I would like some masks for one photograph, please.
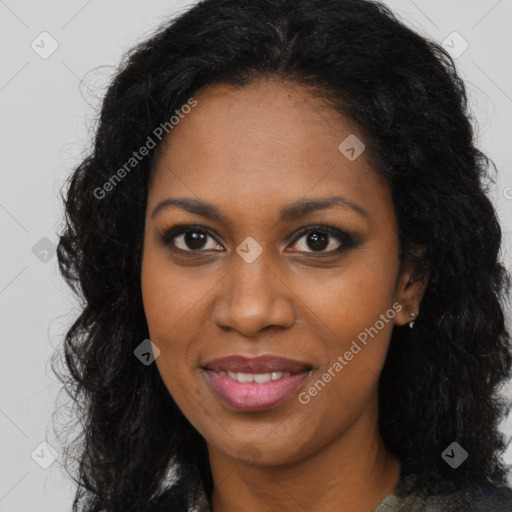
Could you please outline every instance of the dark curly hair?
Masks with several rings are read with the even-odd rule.
[[[109,511],[186,510],[187,497],[203,486],[209,496],[213,485],[205,441],[182,414],[166,388],[155,365],[141,365],[133,351],[149,335],[141,297],[141,258],[149,179],[161,144],[100,200],[95,194],[163,122],[207,84],[222,82],[242,86],[264,77],[300,84],[331,101],[332,106],[358,123],[374,166],[390,183],[399,229],[401,262],[411,253],[410,247],[424,248],[417,260],[418,278],[429,277],[415,330],[395,327],[379,384],[379,427],[385,447],[400,460],[403,474],[417,475],[415,489],[430,493],[447,493],[472,485],[504,484],[507,470],[501,459],[505,441],[497,428],[509,405],[498,392],[511,373],[511,350],[504,320],[504,305],[508,296],[509,278],[500,260],[501,231],[494,208],[487,196],[495,164],[476,147],[465,87],[449,54],[438,44],[408,29],[385,5],[369,0],[204,0],[163,25],[150,38],[127,52],[104,97],[91,153],[77,166],[65,186],[65,222],[58,247],[59,270],[82,301],[82,311],[66,334],[63,347],[66,369],[60,376],[80,418],[81,432],[67,450],[77,464],[74,478],[79,485],[72,509],[90,512]],[[455,472],[441,458],[442,451],[455,440],[471,455]]]

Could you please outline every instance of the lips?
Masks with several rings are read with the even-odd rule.
[[[285,401],[295,394],[311,373],[312,367],[308,363],[270,355],[266,355],[252,358],[237,355],[217,359],[210,361],[203,367],[204,373],[212,390],[219,399],[232,408],[239,411],[258,411],[274,407]]]
[[[254,358],[250,358],[238,355],[234,355],[209,361],[203,366],[206,369],[218,372],[248,373],[255,374],[259,374],[277,372],[296,374],[311,369],[311,365],[307,363],[299,361],[272,355],[265,355]]]

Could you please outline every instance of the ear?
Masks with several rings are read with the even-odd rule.
[[[425,247],[416,246],[412,246],[408,251],[404,259],[403,267],[398,279],[395,295],[395,300],[403,307],[396,313],[394,321],[395,325],[402,326],[414,320],[421,314],[420,306],[428,281],[428,275],[420,271],[420,262],[425,251]]]

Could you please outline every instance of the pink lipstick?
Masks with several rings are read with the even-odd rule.
[[[203,366],[213,391],[226,403],[237,410],[248,411],[256,411],[270,408],[284,401],[296,392],[310,373],[311,367],[308,363],[270,355],[251,358],[237,355],[216,359],[207,363]]]

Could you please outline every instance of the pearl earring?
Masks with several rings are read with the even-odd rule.
[[[409,322],[409,326],[411,329],[415,326],[414,325],[415,320],[414,320],[417,316],[417,313],[413,312],[411,312],[410,315],[413,319],[412,321]]]

